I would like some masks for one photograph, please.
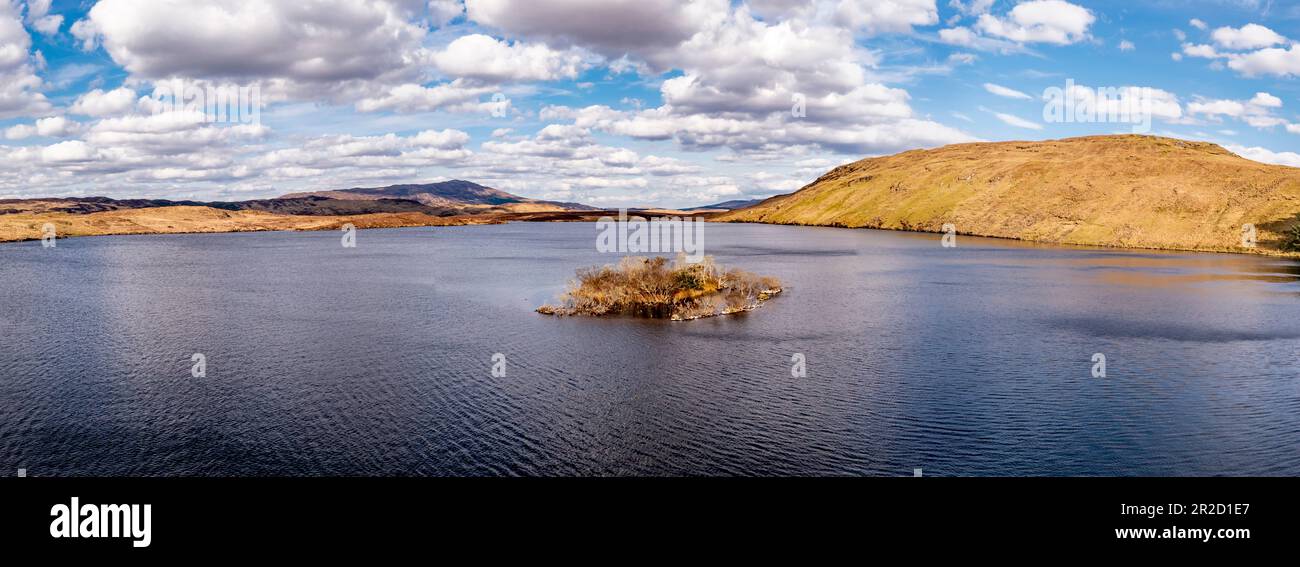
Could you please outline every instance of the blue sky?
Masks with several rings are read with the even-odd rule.
[[[1299,4],[1248,0],[1132,1],[994,0],[323,0],[309,6],[289,0],[0,0],[0,197],[96,195],[218,199],[262,198],[292,191],[465,178],[526,196],[606,205],[686,206],[793,191],[833,166],[869,156],[970,141],[1029,140],[1134,132],[1133,124],[1046,121],[1045,89],[1112,88],[1151,100],[1149,133],[1216,142],[1250,159],[1300,167]],[[257,120],[219,121],[160,113],[158,86],[257,88],[263,107]]]

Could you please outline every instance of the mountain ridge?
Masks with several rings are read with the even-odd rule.
[[[735,210],[755,205],[760,203],[765,199],[735,199],[712,204],[681,209],[681,210],[691,212],[702,211]]]
[[[311,197],[322,197],[341,200],[360,200],[407,199],[432,207],[476,209],[498,208],[510,212],[539,212],[549,210],[592,210],[593,208],[582,204],[540,200],[523,197],[472,182],[458,179],[441,182],[418,184],[403,184],[366,188],[358,187],[347,189],[288,193],[276,199],[297,199]]]

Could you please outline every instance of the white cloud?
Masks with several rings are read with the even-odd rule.
[[[468,133],[451,129],[442,131],[425,131],[413,136],[404,137],[393,134],[372,136],[332,135],[310,139],[298,147],[271,151],[250,161],[258,168],[274,172],[287,172],[296,177],[301,177],[310,172],[317,174],[332,170],[354,167],[389,168],[414,167],[462,162],[472,154],[462,147],[469,139]]]
[[[264,127],[253,125],[215,125],[202,122],[202,116],[129,115],[98,121],[83,138],[45,146],[0,147],[0,190],[13,188],[15,183],[39,183],[40,194],[50,195],[54,187],[79,185],[126,187],[132,197],[149,191],[176,199],[176,183],[183,182],[187,194],[195,194],[201,186],[208,193],[232,191],[231,187],[250,183],[264,191],[284,192],[285,187],[347,186],[363,179],[380,179],[395,182],[421,178],[426,167],[452,167],[464,164],[473,154],[464,147],[470,140],[469,134],[455,129],[427,130],[408,136],[389,135],[375,136],[328,135],[296,140],[292,148],[270,149],[261,143],[270,132]],[[38,121],[36,127],[48,130],[60,126],[54,121]],[[69,131],[77,128],[64,122],[61,127]]]
[[[1189,113],[1196,114],[1213,115],[1223,115],[1235,117],[1239,117],[1245,115],[1247,106],[1241,102],[1229,100],[1208,100],[1189,103],[1188,108]]]
[[[703,168],[697,165],[690,164],[681,160],[673,158],[665,158],[651,155],[640,160],[638,166],[643,170],[653,175],[662,176],[689,174],[695,174],[703,172]]]
[[[971,53],[951,53],[948,58],[948,62],[960,65],[967,65],[972,64],[980,58],[976,55]]]
[[[48,137],[65,137],[77,134],[81,129],[81,124],[75,121],[66,118],[62,116],[56,116],[39,119],[35,123],[35,134],[39,136]]]
[[[969,2],[963,2],[960,0],[950,0],[949,6],[961,13],[967,15],[978,15],[988,13],[996,0],[969,0]]]
[[[1029,95],[1020,91],[992,83],[986,83],[983,85],[985,90],[995,95],[1008,98],[1027,100],[1031,100],[1034,98]]]
[[[1026,52],[1025,44],[1038,43],[1065,45],[1079,42],[1089,37],[1088,31],[1096,17],[1087,9],[1062,0],[1032,0],[1018,4],[1002,17],[989,13],[992,3],[975,2],[969,6],[955,0],[951,3],[959,12],[978,16],[973,26],[953,26],[960,18],[950,18],[947,22],[951,27],[939,30],[938,34],[939,42],[989,51],[997,51],[1005,53]]]
[[[492,82],[523,81],[548,81],[575,77],[583,70],[591,66],[592,62],[578,50],[555,51],[544,44],[507,43],[482,34],[461,36],[452,42],[443,50],[432,55],[432,61],[439,70],[451,76],[477,79]]]
[[[1111,104],[1118,104],[1121,109],[1127,104],[1129,108],[1145,106],[1132,101],[1135,99],[1141,101],[1150,101],[1150,109],[1152,117],[1173,121],[1180,120],[1184,116],[1182,106],[1177,95],[1161,89],[1150,87],[1127,86],[1121,89],[1121,95],[1118,102]],[[1117,114],[1112,111],[1111,115]]]
[[[36,75],[33,58],[30,52],[31,39],[23,25],[18,10],[18,5],[10,0],[0,0],[0,119],[44,114],[53,107],[40,91],[43,81]]]
[[[975,140],[914,108],[914,84],[900,80],[898,44],[929,50],[924,38],[882,41],[866,37],[889,33],[937,33],[942,41],[979,49],[1027,52],[1029,43],[1067,44],[1088,41],[1094,14],[1060,0],[1015,3],[986,0],[947,2],[963,15],[939,29],[937,0],[466,0],[299,0],[101,0],[69,31],[85,49],[102,48],[128,75],[121,89],[116,68],[92,84],[96,89],[59,98],[70,118],[92,117],[82,126],[49,108],[30,116],[65,119],[61,135],[53,122],[30,121],[10,127],[14,135],[77,138],[0,146],[0,191],[14,191],[22,177],[45,193],[75,194],[75,185],[121,187],[125,193],[280,191],[292,186],[339,187],[361,179],[404,181],[447,174],[543,196],[598,203],[645,204],[649,201],[714,200],[795,189],[829,165],[858,157]],[[152,117],[136,94],[170,77],[202,82],[263,84],[277,129]],[[31,70],[26,93],[39,97],[41,68],[20,21],[23,38],[16,58]],[[439,114],[413,119],[388,113],[502,111],[512,114],[492,121]],[[551,102],[571,97],[573,107],[515,106],[504,94],[519,98],[541,93]],[[973,62],[976,56],[941,48],[934,67]],[[984,88],[999,96],[1032,101],[1026,93],[990,83]],[[527,84],[562,80],[592,81],[589,87]],[[1018,128],[1043,129],[1041,124],[1002,114]],[[462,129],[483,133],[478,147]],[[962,123],[938,107],[940,120]],[[646,97],[644,87],[657,88],[659,97]],[[797,101],[806,114],[791,113]]]
[[[1118,45],[1118,49],[1122,51],[1132,51],[1136,49],[1136,47],[1131,41],[1127,40],[1121,40]]]
[[[1300,167],[1300,154],[1293,152],[1276,152],[1260,147],[1248,147],[1236,145],[1230,145],[1225,148],[1243,157],[1258,162],[1295,167]]]
[[[1247,101],[1242,101],[1222,99],[1199,99],[1188,104],[1188,110],[1189,114],[1205,116],[1217,120],[1223,117],[1233,118],[1242,121],[1255,128],[1266,129],[1287,124],[1287,121],[1272,114],[1272,110],[1283,107],[1283,102],[1280,98],[1265,92],[1260,92],[1255,94],[1253,98]]]
[[[1240,28],[1224,27],[1215,29],[1211,35],[1215,45],[1201,44],[1182,44],[1182,52],[1188,56],[1212,59],[1226,59],[1228,68],[1248,77],[1271,75],[1286,77],[1300,74],[1300,44],[1292,43],[1288,46],[1276,47],[1290,42],[1285,37],[1264,26],[1256,24],[1247,24]],[[1215,62],[1211,68],[1222,68],[1222,62]]]
[[[840,0],[836,9],[836,16],[849,27],[871,34],[891,32],[905,33],[912,31],[913,26],[931,25],[938,22],[938,12],[934,0]]]
[[[436,26],[444,26],[464,13],[465,9],[461,0],[429,0],[428,5],[431,23]]]
[[[630,204],[687,199],[718,199],[797,188],[816,172],[719,173],[719,160],[702,167],[706,154],[650,155],[598,139],[664,140],[670,151],[720,149],[729,159],[722,168],[743,168],[755,161],[790,164],[831,155],[835,164],[856,156],[975,140],[967,134],[916,113],[907,89],[885,83],[876,70],[886,52],[867,46],[864,36],[908,32],[938,23],[936,0],[760,0],[748,5],[728,0],[467,0],[461,25],[461,2],[449,0],[267,0],[100,0],[70,31],[85,50],[101,48],[129,74],[123,88],[90,90],[69,103],[69,116],[94,116],[68,144],[0,148],[0,189],[12,188],[22,176],[42,180],[44,191],[90,183],[142,191],[209,186],[208,191],[279,191],[292,186],[346,186],[358,178],[409,181],[431,167],[458,169],[457,176],[571,200]],[[135,93],[171,77],[207,84],[260,82],[275,114],[291,130],[281,135],[259,126],[204,123],[196,113],[154,117]],[[638,79],[658,83],[660,105],[583,106],[515,109],[504,95],[559,94],[561,89],[527,83],[575,79],[600,64],[612,75],[587,79],[601,84]],[[474,152],[464,131],[434,129],[412,134],[302,136],[340,123],[408,129],[415,125],[387,112],[476,112],[512,110]],[[311,100],[372,115],[331,118],[305,128],[295,100]],[[466,117],[446,117],[453,124],[481,125]],[[972,62],[974,55],[957,54],[951,63]],[[968,9],[986,11],[988,2],[977,0]],[[980,45],[1012,44],[987,36]],[[546,126],[524,136],[539,117]],[[807,115],[791,112],[799,100]]]
[[[746,4],[753,14],[767,21],[771,21],[795,17],[806,17],[809,11],[814,8],[813,0],[747,0]]]
[[[420,112],[444,109],[463,111],[478,109],[481,97],[494,94],[496,89],[490,86],[474,85],[458,79],[449,83],[428,87],[416,84],[405,84],[392,87],[386,92],[362,99],[356,104],[356,108],[363,112],[390,110],[405,112]],[[509,100],[503,100],[493,104],[509,105]]]
[[[1268,108],[1280,108],[1283,104],[1281,99],[1266,92],[1259,92],[1249,101],[1256,106]]]
[[[469,140],[469,135],[459,130],[444,130],[440,131],[424,131],[411,137],[401,137],[395,134],[375,135],[371,137],[355,137],[351,135],[330,135],[309,140],[299,147],[273,151],[254,160],[257,165],[278,168],[291,165],[314,169],[333,169],[346,166],[348,162],[373,166],[389,166],[430,161],[457,161],[469,156],[469,152],[464,150],[463,144]]]
[[[84,142],[79,140],[71,140],[51,145],[40,150],[40,161],[53,164],[64,163],[78,163],[90,161],[98,157],[94,149]]]
[[[938,32],[941,40],[945,43],[964,46],[971,46],[975,45],[978,36],[970,29],[966,27],[955,27],[957,28],[943,29]]]
[[[470,136],[461,130],[445,129],[440,131],[430,130],[422,131],[411,138],[411,142],[414,146],[423,147],[433,147],[443,149],[458,149],[470,142]]]
[[[939,23],[939,15],[935,0],[746,0],[745,5],[752,13],[765,21],[796,20],[824,25],[835,25],[867,36],[890,33],[912,33],[916,26],[927,26]],[[983,3],[989,0],[976,0]]]
[[[138,78],[184,77],[202,80],[280,80],[286,89],[308,85],[318,94],[322,87],[354,80],[385,80],[414,73],[426,31],[411,20],[413,7],[421,4],[407,0],[317,0],[307,5],[298,0],[261,0],[255,3],[241,0],[99,0],[72,31],[86,45],[101,44],[114,61]]]
[[[84,140],[107,154],[129,150],[154,156],[193,154],[195,158],[201,158],[215,148],[221,148],[231,144],[248,142],[263,139],[270,133],[268,128],[252,124],[222,125],[207,124],[204,114],[196,112],[177,112],[152,115],[132,115],[104,119],[94,124],[84,136]]]
[[[1223,57],[1213,46],[1206,44],[1182,44],[1182,53],[1188,56],[1193,57],[1212,59]]]
[[[648,202],[665,202],[669,204],[699,204],[742,196],[741,183],[726,175],[704,175],[705,168],[684,160],[653,155],[643,156],[629,149],[603,145],[595,142],[590,129],[576,124],[549,124],[534,136],[485,142],[479,152],[463,166],[464,172],[477,179],[486,179],[499,188],[526,187],[543,198],[582,202],[604,206],[644,205]],[[551,112],[586,121],[604,113],[596,110],[554,108]],[[759,181],[745,183],[755,190],[760,190]]]
[[[95,89],[80,96],[68,110],[75,114],[100,117],[123,114],[134,107],[138,98],[134,90],[125,87],[106,92],[100,89]]]
[[[725,18],[729,8],[729,0],[567,0],[563,2],[539,2],[535,0],[466,0],[468,17],[473,21],[520,36],[555,40],[583,45],[614,58],[629,52],[641,53],[674,47]]]
[[[88,50],[101,44],[115,61],[142,82],[178,77],[201,83],[261,84],[264,100],[300,99],[355,104],[358,110],[412,112],[440,109],[467,112],[487,112],[510,106],[508,101],[486,101],[481,98],[493,93],[486,83],[571,78],[591,64],[578,50],[555,51],[542,44],[511,43],[480,35],[462,36],[438,52],[421,46],[426,34],[417,17],[440,26],[461,10],[461,3],[432,0],[319,0],[307,6],[296,0],[265,0],[251,3],[241,0],[101,0],[71,29]],[[104,93],[93,92],[74,105],[73,112],[97,115],[124,112],[128,107],[123,90]],[[467,79],[430,84],[434,69],[448,75]],[[108,108],[92,105],[105,95]]]
[[[1157,88],[1135,86],[1131,85],[1118,87],[1096,88],[1084,85],[1072,85],[1063,93],[1055,93],[1056,96],[1064,95],[1066,105],[1081,110],[1089,110],[1091,114],[1112,117],[1131,117],[1136,113],[1141,119],[1147,111],[1153,119],[1160,119],[1176,123],[1184,121],[1183,107],[1177,95]],[[1044,100],[1055,98],[1050,92],[1044,92]],[[1050,106],[1044,109],[1045,116],[1052,110]]]
[[[52,0],[28,0],[27,5],[27,13],[26,20],[31,27],[40,33],[46,35],[53,35],[57,33],[63,22],[64,18],[62,15],[49,15]]]
[[[5,129],[4,133],[4,137],[9,140],[21,140],[36,135],[36,129],[34,125],[22,124],[18,124]]]
[[[1001,121],[1009,125],[1020,128],[1035,130],[1042,130],[1043,126],[1038,123],[1009,114],[996,112],[993,115]]]
[[[1267,129],[1279,126],[1288,126],[1287,120],[1279,117],[1268,115],[1249,115],[1241,119],[1251,126],[1260,129]]]
[[[53,35],[57,34],[64,20],[64,16],[60,15],[46,16],[31,22],[31,26],[40,33],[46,35]]]
[[[1032,43],[1036,42],[1065,45],[1082,41],[1088,37],[1088,30],[1097,18],[1086,8],[1060,0],[1031,0],[1016,5],[1006,16],[1001,18],[988,14],[980,15],[976,25],[977,29],[986,34],[1020,43]]]
[[[29,21],[39,19],[46,16],[49,12],[53,0],[27,0],[27,17]]]
[[[69,31],[78,41],[83,51],[92,51],[98,48],[99,44],[99,34],[94,24],[91,20],[84,19],[74,22]]]
[[[1286,77],[1300,75],[1300,44],[1292,44],[1289,49],[1275,48],[1267,48],[1246,54],[1233,55],[1228,62],[1228,67],[1250,77],[1262,75],[1272,75]]]
[[[1208,25],[1200,19],[1193,18],[1189,21],[1189,25],[1203,31],[1208,29]]]
[[[661,83],[662,107],[624,112],[597,105],[574,111],[542,110],[543,119],[571,116],[579,125],[633,138],[649,140],[674,140],[685,147],[701,149],[724,147],[743,152],[764,152],[784,144],[858,153],[943,144],[972,139],[961,132],[914,116],[907,91],[870,81],[866,69],[876,64],[875,54],[856,47],[852,28],[822,21],[793,19],[777,22],[759,20],[741,6],[671,49],[660,46],[639,51],[651,67],[679,69],[682,73]],[[795,117],[797,105],[807,113]]]
[[[938,38],[941,43],[985,51],[999,52],[1004,54],[1026,52],[1027,50],[1022,44],[1008,40],[984,36],[965,26],[958,26],[951,28],[946,28],[938,31]]]
[[[1233,50],[1245,50],[1262,48],[1284,43],[1287,39],[1266,27],[1251,23],[1240,28],[1224,27],[1218,28],[1212,32],[1211,37],[1217,45],[1223,48]]]

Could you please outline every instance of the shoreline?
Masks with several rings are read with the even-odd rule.
[[[116,236],[212,234],[263,232],[317,232],[338,230],[345,224],[354,224],[358,230],[452,226],[470,226],[504,224],[516,222],[544,223],[551,222],[594,222],[617,211],[552,211],[435,217],[418,213],[375,213],[360,215],[332,216],[278,215],[267,213],[255,213],[256,217],[243,224],[234,221],[227,226],[213,226],[185,229],[150,230],[138,225],[92,232],[59,230],[57,239]],[[1288,252],[1262,247],[1251,250],[1239,248],[1126,246],[1097,243],[1067,242],[1029,239],[958,231],[957,235],[1042,246],[1119,251],[1220,254],[1287,259],[1300,259],[1300,252]],[[793,222],[766,222],[743,220],[713,220],[721,213],[660,210],[634,210],[629,213],[648,218],[675,216],[686,218],[700,218],[710,223],[727,224],[743,224],[853,230],[874,230],[917,235],[945,234],[941,231],[866,226],[855,227],[838,224],[817,224]],[[39,227],[47,221],[58,227],[70,220],[88,219],[99,220],[96,215],[129,216],[129,211],[110,211],[85,214],[58,213],[54,214],[22,215],[19,223],[30,228],[29,236],[11,236],[12,227],[6,227],[6,215],[0,215],[0,245],[40,241]],[[168,208],[140,209],[163,212]]]
[[[549,211],[472,214],[449,216],[433,216],[422,213],[373,213],[353,215],[286,215],[255,211],[227,211],[208,207],[176,206],[83,213],[26,213],[0,214],[0,244],[6,243],[38,241],[42,239],[41,227],[46,223],[55,224],[58,239],[86,237],[164,234],[198,234],[252,232],[301,232],[339,230],[343,225],[351,223],[359,230],[378,228],[399,228],[503,224],[511,222],[596,222],[600,217],[617,216],[617,211],[606,210],[586,211]],[[636,215],[648,218],[670,216],[707,218],[710,213],[650,209],[633,211]]]
[[[236,233],[245,232],[297,232],[339,230],[350,223],[359,230],[374,228],[396,228],[430,226],[455,226],[502,223],[500,219],[482,215],[468,215],[437,217],[421,213],[373,213],[353,215],[312,216],[308,215],[282,215],[258,211],[227,211],[206,207],[180,206],[144,209],[133,209],[82,214],[60,213],[16,214],[0,215],[0,243],[42,241],[44,224],[54,224],[57,239],[103,236]]]
[[[1176,247],[1127,246],[1094,243],[1084,243],[1037,240],[957,231],[956,235],[1044,246],[1095,249],[1111,251],[1137,251],[1183,253],[1226,254],[1259,257],[1269,257],[1289,259],[1300,259],[1300,252],[1287,252],[1259,247],[1254,249],[1234,248],[1198,248]],[[765,222],[738,220],[705,220],[720,224],[744,224],[778,226],[789,226],[851,230],[871,230],[898,233],[922,235],[940,235],[945,233],[941,231],[862,226],[856,227],[834,224],[829,225],[789,222]]]

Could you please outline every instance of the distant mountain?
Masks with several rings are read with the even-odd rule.
[[[448,216],[458,214],[459,210],[455,208],[429,206],[417,201],[405,199],[349,200],[311,196],[299,198],[254,200],[231,202],[176,201],[161,199],[114,199],[106,197],[93,197],[18,199],[0,200],[0,214],[39,213],[64,213],[78,215],[115,211],[177,207],[206,207],[227,211],[259,211],[282,215],[331,216],[385,213],[421,213],[433,216]]]
[[[1121,135],[1085,137],[1051,141],[962,144],[863,160],[838,167],[795,193],[771,198],[756,206],[717,215],[712,220],[943,232],[950,223],[957,233],[1055,243],[1162,249],[1271,252],[1282,248],[1287,233],[1300,222],[1300,169],[1249,161],[1215,144],[1149,136]],[[1243,233],[1257,236],[1257,247],[1242,246]]]
[[[390,228],[490,224],[502,222],[492,215],[433,216],[419,212],[394,212],[351,214],[281,214],[251,209],[229,210],[206,206],[171,205],[115,209],[89,213],[72,213],[64,211],[24,212],[0,212],[0,242],[35,240],[45,236],[45,224],[54,225],[58,238],[101,235],[205,233],[287,230],[337,230],[350,224],[358,228]]]
[[[284,195],[279,199],[298,199],[308,197],[321,197],[340,200],[362,200],[399,199],[412,200],[431,207],[463,209],[467,212],[476,212],[480,210],[514,212],[538,212],[552,210],[592,210],[594,208],[579,204],[539,200],[522,197],[467,181],[453,180],[439,183],[395,185],[377,188],[358,188],[310,192],[301,192]]]
[[[89,214],[102,212],[180,206],[201,206],[230,211],[254,210],[286,215],[320,216],[415,212],[436,216],[489,213],[529,213],[598,210],[581,204],[539,200],[522,197],[467,181],[456,180],[429,184],[407,184],[376,188],[366,188],[294,193],[271,199],[228,202],[211,202],[188,200],[146,199],[116,199],[104,197],[45,198],[0,200],[0,214],[47,213]]]
[[[751,199],[749,200],[732,200],[710,205],[689,208],[681,210],[688,211],[711,211],[724,210],[728,211],[740,209],[756,205],[762,202],[764,199]]]
[[[226,210],[245,210],[260,211],[283,215],[332,216],[384,213],[403,213],[416,212],[434,216],[451,216],[460,213],[456,208],[430,206],[415,200],[404,199],[349,200],[315,196],[231,202],[216,202],[204,203],[209,207]]]
[[[176,201],[157,199],[114,199],[106,197],[72,197],[70,198],[50,198],[8,199],[0,200],[0,214],[39,213],[53,213],[86,214],[119,210],[179,206],[202,206],[206,204],[195,201]]]

